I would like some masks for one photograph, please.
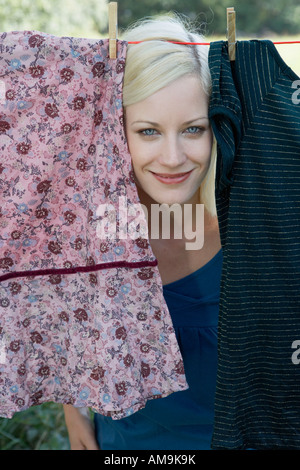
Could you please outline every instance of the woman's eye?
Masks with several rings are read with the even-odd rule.
[[[204,129],[200,127],[196,126],[192,126],[186,129],[187,133],[192,134],[198,134],[204,131]]]
[[[139,132],[143,135],[147,136],[151,136],[155,135],[156,132],[155,129],[144,129],[140,131]]]

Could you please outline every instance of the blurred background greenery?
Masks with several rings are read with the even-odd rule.
[[[233,6],[237,12],[238,18],[237,27],[240,32],[247,35],[284,34],[300,34],[300,5],[299,0],[241,0],[120,0],[118,4],[118,20],[120,28],[125,28],[131,23],[143,17],[171,11],[176,11],[200,22],[206,22],[209,35],[223,35],[226,27],[224,19],[226,7]],[[77,0],[0,0],[0,30],[5,31],[13,29],[34,29],[55,34],[81,36],[99,36],[107,31],[107,0],[86,0],[81,2]]]
[[[283,41],[300,40],[300,5],[299,0],[146,0],[119,0],[118,5],[118,23],[120,36],[125,28],[138,19],[145,17],[173,11],[183,14],[193,20],[210,41],[217,39],[226,39],[226,7],[235,7],[236,15],[237,39],[265,38],[274,41]],[[104,0],[0,0],[0,31],[23,30],[41,31],[56,35],[94,38],[106,36],[108,29],[108,2]],[[69,447],[61,405],[51,403],[35,407],[17,414],[11,419],[0,418],[0,450],[67,450]],[[276,45],[284,60],[300,76],[300,44]]]
[[[155,0],[119,0],[118,5],[118,15],[119,37],[124,29],[137,20],[145,17],[175,11],[192,19],[209,41],[226,38],[226,7],[235,7],[237,18],[237,39],[267,38],[274,41],[283,40],[300,40],[300,0]],[[82,1],[72,0],[0,0],[0,31],[21,30],[32,30],[41,31],[56,35],[94,38],[106,36],[108,31],[108,0],[88,0]],[[278,51],[286,62],[296,73],[300,74],[299,45],[278,45]]]

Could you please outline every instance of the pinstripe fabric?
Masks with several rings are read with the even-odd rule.
[[[218,153],[216,179],[216,199],[223,253],[219,322],[219,359],[215,405],[215,424],[212,449],[300,449],[300,365],[292,362],[292,343],[300,338],[300,106],[292,102],[292,83],[299,78],[283,61],[271,41],[238,41],[236,61],[231,64],[228,59],[227,42],[216,42],[211,44],[209,58],[213,87],[209,114],[218,143]]]

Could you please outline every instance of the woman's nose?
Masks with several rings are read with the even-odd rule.
[[[159,160],[161,165],[168,167],[178,167],[182,165],[186,160],[186,155],[184,149],[179,140],[176,136],[170,136],[164,138],[163,144],[161,149],[160,156]]]

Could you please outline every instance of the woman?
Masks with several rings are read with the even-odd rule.
[[[213,425],[213,411],[217,358],[217,326],[219,287],[221,273],[222,255],[214,198],[215,152],[214,139],[208,118],[208,108],[211,84],[208,63],[208,46],[183,45],[170,42],[203,42],[203,37],[190,32],[179,19],[164,18],[159,20],[146,20],[124,35],[125,41],[144,41],[140,44],[128,46],[123,93],[126,134],[140,200],[150,214],[154,204],[180,205],[183,215],[188,204],[192,209],[190,218],[174,216],[170,236],[165,238],[160,227],[159,237],[153,236],[150,216],[148,222],[150,243],[157,260],[164,288],[164,296],[168,305],[183,358],[189,389],[164,398],[148,402],[145,408],[127,418],[116,420],[95,414],[95,429],[87,415],[70,405],[64,406],[67,425],[72,449],[169,449],[210,449]],[[203,230],[204,242],[201,248],[187,249],[187,241],[192,242],[186,235],[187,224],[195,231]],[[204,216],[202,226],[195,219],[198,204],[204,204]],[[184,223],[181,238],[175,237],[176,225]]]

